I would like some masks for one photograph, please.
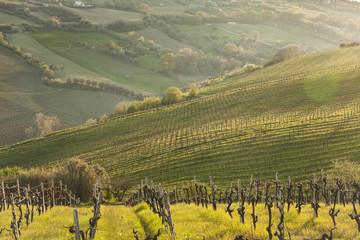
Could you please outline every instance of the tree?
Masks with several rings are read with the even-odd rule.
[[[36,113],[36,118],[33,125],[29,127],[25,130],[25,134],[30,138],[35,137],[42,137],[46,135],[55,131],[60,130],[62,125],[60,121],[57,117],[56,115],[47,116],[42,113]]]
[[[304,53],[300,48],[300,47],[294,44],[291,44],[286,47],[279,50],[277,52],[271,60],[264,66],[269,66],[277,63],[292,59],[299,56],[303,55]]]
[[[225,43],[224,50],[224,55],[229,56],[227,57],[233,56],[244,51],[243,47],[242,46],[238,46],[234,43],[227,43],[226,45]]]
[[[188,87],[190,87],[189,94],[190,97],[193,98],[197,96],[198,94],[198,89],[196,84],[192,84]]]
[[[333,167],[328,173],[328,178],[331,180],[335,180],[340,177],[342,181],[346,183],[350,184],[353,182],[360,184],[360,163],[355,159],[349,160],[351,159],[337,159],[333,161]]]
[[[176,87],[169,87],[168,89],[164,91],[164,99],[163,97],[164,103],[174,103],[178,102],[182,100],[182,95],[183,95],[180,89]]]
[[[198,53],[190,48],[184,48],[179,50],[177,54],[175,54],[175,60],[174,58],[175,66],[174,70],[175,72],[184,74],[189,75],[197,73],[198,69],[197,67]]]
[[[174,63],[175,65],[174,59],[175,61],[175,55],[172,53],[166,53],[165,55],[161,56],[159,62],[158,61],[158,66],[160,67],[162,71],[167,73],[174,68]]]
[[[252,31],[250,34],[252,40],[255,42],[259,41],[260,37],[260,35],[258,31]]]

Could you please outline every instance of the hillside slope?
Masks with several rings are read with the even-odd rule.
[[[222,82],[208,86],[201,91],[202,97],[186,102],[124,117],[102,124],[58,132],[41,139],[24,142],[7,148],[0,149],[0,167],[13,166],[27,167],[57,164],[65,159],[76,156],[91,162],[96,162],[105,167],[114,180],[130,178],[138,180],[146,176],[158,182],[164,181],[169,184],[183,180],[191,179],[195,175],[202,181],[206,181],[211,174],[219,184],[236,180],[249,178],[251,174],[260,178],[272,178],[277,171],[283,177],[294,176],[295,180],[304,178],[322,168],[330,169],[332,159],[345,158],[353,159],[358,157],[360,152],[360,58],[360,48],[347,48],[307,55],[251,73],[242,73],[226,77]]]

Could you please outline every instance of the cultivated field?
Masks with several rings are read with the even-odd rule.
[[[67,126],[75,126],[85,123],[86,119],[97,117],[105,113],[109,113],[113,111],[115,105],[122,100],[127,100],[127,98],[118,95],[96,91],[73,90],[52,88],[44,86],[40,81],[40,77],[38,72],[9,50],[0,46],[0,58],[2,63],[0,67],[1,72],[0,81],[1,90],[0,95],[0,134],[0,146],[10,145],[26,139],[24,130],[32,124],[36,113],[41,112],[45,114],[55,114]]]
[[[126,62],[118,58],[93,50],[82,48],[76,43],[79,41],[85,41],[94,46],[100,45],[104,46],[111,40],[115,41],[117,40],[108,35],[96,33],[67,33],[59,32],[43,33],[39,32],[31,35],[40,42],[44,46],[59,55],[64,57],[98,75],[130,87],[159,95],[170,86],[179,86],[180,84],[169,77],[167,77],[155,72],[156,68],[154,68],[158,60],[154,57],[147,57],[140,59],[141,64],[138,66]]]
[[[179,83],[169,77],[166,77],[151,70],[147,67],[152,64],[156,64],[157,59],[152,57],[150,64],[145,59],[142,62],[143,68],[140,64],[140,67],[123,61],[118,58],[86,49],[63,49],[59,51],[63,56],[76,62],[85,68],[90,69],[98,74],[131,87],[159,95],[170,86],[179,86]]]
[[[195,100],[136,114],[95,126],[53,134],[44,138],[0,150],[1,166],[17,166],[50,165],[64,159],[63,152],[67,152],[67,157],[77,156],[90,162],[96,162],[104,166],[113,179],[129,179],[139,180],[146,176],[155,181],[170,184],[198,176],[199,180],[207,179],[209,175],[214,176],[220,185],[238,178],[247,179],[252,175],[262,179],[272,177],[276,170],[282,177],[292,175],[297,180],[306,178],[314,172],[331,168],[331,161],[340,158],[354,158],[359,152],[359,140],[358,142],[360,116],[358,75],[359,71],[357,58],[360,48],[348,48],[308,55],[251,73],[234,74],[201,90],[202,97]]]
[[[149,39],[151,39],[155,41],[155,43],[159,44],[165,48],[173,49],[174,51],[175,52],[183,48],[190,48],[200,53],[202,52],[201,50],[196,47],[173,39],[169,37],[164,33],[156,28],[149,27],[138,31],[136,32]]]
[[[34,23],[29,21],[7,13],[0,11],[0,24],[12,24],[21,25],[23,23],[35,26],[38,25]]]
[[[7,40],[11,43],[19,45],[23,51],[31,53],[33,57],[39,57],[43,61],[45,61],[49,65],[57,66],[57,70],[54,71],[55,77],[65,79],[69,77],[88,77],[95,78],[100,80],[103,78],[90,70],[88,70],[69,60],[56,54],[43,46],[36,40],[29,35],[25,34],[7,34]]]
[[[105,8],[91,8],[87,9],[75,8],[66,8],[78,14],[82,17],[90,20],[94,22],[105,26],[113,23],[119,20],[141,20],[143,17],[143,15],[139,13],[123,11]]]

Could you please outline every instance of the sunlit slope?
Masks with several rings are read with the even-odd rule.
[[[229,77],[219,84],[207,87],[202,93],[202,97],[192,101],[129,116],[99,125],[55,133],[42,139],[26,142],[0,150],[0,167],[13,166],[22,166],[27,167],[53,164],[67,158],[77,156],[91,162],[96,162],[105,167],[114,179],[134,178],[138,180],[146,176],[158,182],[163,181],[169,184],[191,178],[196,175],[198,179],[206,181],[211,174],[218,184],[231,182],[239,178],[246,179],[252,174],[257,177],[272,179],[276,171],[283,177],[291,176],[301,179],[322,168],[327,169],[331,167],[331,160],[341,158],[358,158],[360,151],[360,71],[359,64],[360,48],[349,48],[308,55],[251,73]]]

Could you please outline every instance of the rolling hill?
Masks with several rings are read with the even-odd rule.
[[[354,48],[339,49],[310,54],[250,73],[239,72],[211,81],[209,85],[201,89],[199,98],[172,105],[120,117],[102,124],[65,130],[51,134],[43,138],[24,142],[0,150],[0,167],[17,166],[25,167],[57,165],[69,157],[80,157],[91,163],[98,163],[104,166],[114,180],[131,179],[138,181],[145,177],[166,184],[192,179],[195,174],[200,181],[206,181],[210,174],[219,185],[238,179],[248,179],[252,174],[257,178],[272,178],[277,171],[283,179],[290,174],[296,180],[303,180],[313,173],[325,169],[331,168],[331,161],[335,159],[357,159],[360,152],[360,70],[359,66],[360,47]]]

